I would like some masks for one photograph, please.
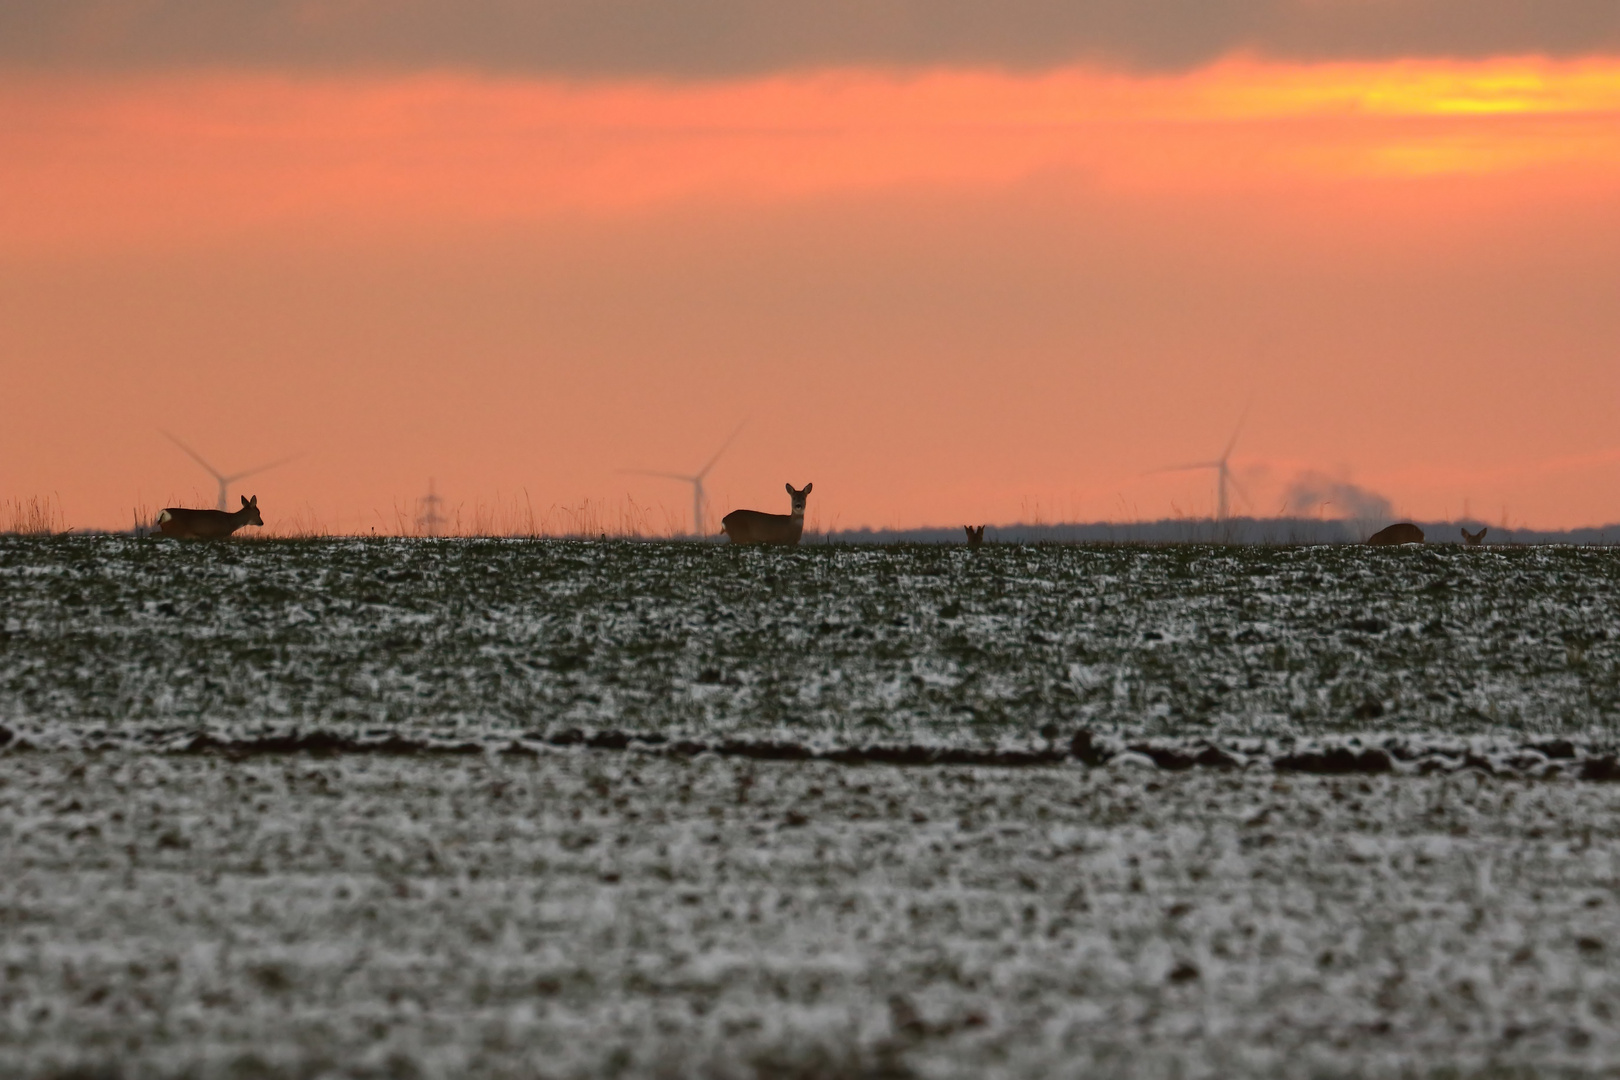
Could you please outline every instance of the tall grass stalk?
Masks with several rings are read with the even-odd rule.
[[[335,535],[334,531],[318,518],[313,508],[307,505],[301,509],[296,509],[289,515],[279,515],[272,519],[267,519],[265,530],[245,530],[237,535],[242,538],[289,539],[308,539],[327,538]]]
[[[48,535],[67,531],[65,516],[59,502],[59,496],[52,495],[43,497],[18,498],[6,501],[0,508],[0,514],[5,520],[4,532],[22,535]]]

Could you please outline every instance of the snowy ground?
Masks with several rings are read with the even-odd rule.
[[[154,539],[0,537],[0,1078],[633,1077],[1483,1076],[1620,1074],[1620,901],[1615,900],[1620,813],[1620,550],[1590,549],[927,546],[766,551],[680,543],[340,540],[188,545]]]
[[[207,729],[226,739],[275,729],[485,739],[613,729],[673,737],[774,739],[819,747],[881,742],[925,746],[1034,745],[1045,731],[1080,727],[1145,736],[1286,737],[1369,732],[1405,736],[1577,737],[1611,742],[1620,724],[1620,550],[1584,548],[1314,548],[934,546],[749,550],[685,543],[349,540],[188,545],[157,539],[0,537],[0,721],[38,743],[92,745],[100,731]]]
[[[1613,1075],[1620,1066],[1620,784],[1458,775],[1284,778],[1267,770],[1161,772],[1129,754],[1104,769],[891,768],[570,750],[520,757],[220,756],[22,751],[0,752],[0,1074],[8,1077],[623,1076],[1426,1076]]]

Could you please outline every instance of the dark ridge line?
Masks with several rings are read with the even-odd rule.
[[[233,760],[270,756],[330,757],[344,755],[411,757],[469,756],[489,754],[535,756],[545,748],[649,753],[684,759],[704,754],[755,760],[916,767],[958,766],[1025,768],[1077,763],[1100,768],[1129,753],[1171,773],[1197,768],[1227,770],[1269,766],[1277,772],[1322,775],[1426,774],[1473,770],[1496,776],[1538,777],[1552,771],[1590,781],[1620,782],[1620,755],[1612,749],[1557,738],[1502,745],[1500,753],[1486,755],[1440,740],[1428,744],[1389,736],[1377,744],[1365,744],[1358,738],[1313,740],[1303,748],[1272,754],[1260,738],[1224,745],[1209,739],[1125,740],[1080,729],[1066,743],[1052,742],[1045,749],[1001,750],[880,744],[819,750],[794,742],[738,739],[703,741],[616,730],[589,732],[574,728],[554,732],[529,732],[503,743],[442,741],[391,734],[369,738],[323,732],[282,734],[223,740],[209,733],[156,732],[144,739],[116,740],[105,734],[80,746],[89,750],[144,748],[170,754],[218,756]],[[0,724],[0,751],[23,752],[48,749]]]

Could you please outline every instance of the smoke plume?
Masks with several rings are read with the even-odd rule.
[[[1337,478],[1315,471],[1306,471],[1295,475],[1286,492],[1286,513],[1299,516],[1312,516],[1321,508],[1326,516],[1345,519],[1382,519],[1392,516],[1392,504],[1388,498],[1341,478]]]

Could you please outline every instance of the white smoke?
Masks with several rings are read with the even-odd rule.
[[[1340,477],[1335,477],[1315,471],[1306,471],[1295,475],[1286,492],[1286,513],[1298,516],[1313,516],[1321,509],[1324,516],[1345,519],[1383,519],[1392,516],[1393,508],[1389,499]]]

